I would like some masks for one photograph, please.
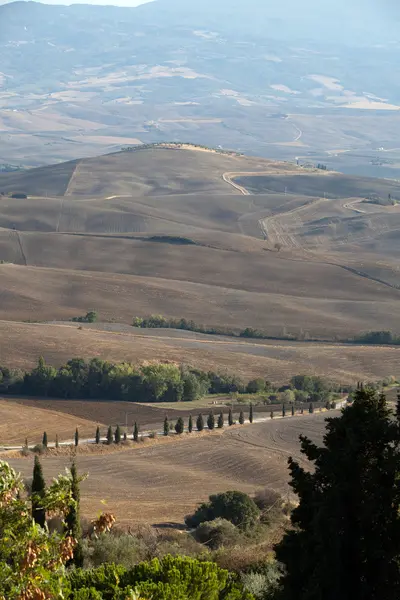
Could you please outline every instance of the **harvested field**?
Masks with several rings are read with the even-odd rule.
[[[141,430],[159,429],[162,425],[165,415],[165,409],[129,402],[90,400],[71,400],[28,398],[13,399],[9,401],[4,398],[4,402],[9,402],[18,412],[20,406],[24,406],[26,415],[32,410],[41,412],[43,420],[47,415],[47,411],[54,415],[58,415],[61,421],[65,417],[71,421],[77,421],[76,425],[83,434],[90,438],[94,438],[96,424],[103,426],[101,431],[105,434],[105,428],[110,425],[115,426],[119,424],[123,426],[128,425],[128,434],[132,435],[133,427],[136,420]],[[181,411],[176,411],[168,409],[168,415],[171,420],[176,419],[181,415]],[[63,439],[72,439],[75,428],[71,428]],[[182,407],[184,416],[189,415],[190,407]],[[24,437],[15,440],[18,442],[23,441]],[[82,420],[82,425],[78,422]]]
[[[174,522],[182,523],[184,516],[193,510],[197,503],[206,499],[210,494],[237,488],[250,494],[267,486],[285,494],[289,493],[286,459],[290,454],[300,459],[298,437],[302,432],[320,443],[325,427],[325,413],[272,421],[225,431],[223,435],[217,433],[204,436],[196,436],[172,443],[110,454],[105,461],[104,456],[79,456],[79,470],[89,473],[89,478],[82,486],[82,507],[84,516],[93,517],[104,508],[100,500],[105,500],[107,509],[115,513],[119,524],[130,525],[139,522],[157,524]],[[42,461],[45,475],[48,479],[63,470],[68,461],[64,458],[47,458]],[[12,459],[10,463],[27,477],[31,475],[32,459]]]
[[[0,446],[6,445],[10,446],[24,444],[27,437],[29,444],[42,442],[43,432],[47,431],[49,441],[54,441],[57,433],[60,441],[72,439],[77,426],[82,436],[94,436],[97,422],[74,415],[58,411],[56,404],[45,402],[41,405],[20,403],[13,399],[0,399]]]
[[[82,328],[68,325],[29,324],[0,321],[0,334],[2,341],[0,352],[0,364],[11,367],[30,368],[37,364],[38,357],[42,355],[49,364],[59,366],[73,357],[92,358],[96,357],[117,362],[125,361],[139,363],[145,360],[164,359],[194,366],[206,371],[213,370],[235,372],[246,380],[256,377],[264,377],[278,384],[286,383],[294,374],[305,373],[322,375],[340,383],[353,383],[359,380],[372,380],[396,374],[398,369],[398,347],[383,346],[379,347],[316,343],[242,340],[228,337],[222,338],[169,330],[164,335],[155,330],[149,334],[133,330],[132,333],[121,333]]]

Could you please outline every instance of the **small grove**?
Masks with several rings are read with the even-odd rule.
[[[395,411],[390,410],[384,396],[373,389],[360,387],[355,393],[353,402],[343,410],[341,416],[327,419],[323,446],[319,447],[305,436],[300,436],[301,452],[313,465],[311,472],[289,457],[290,485],[298,500],[293,506],[272,490],[261,490],[253,498],[240,491],[231,490],[213,495],[186,517],[187,531],[178,533],[142,527],[128,532],[118,531],[112,513],[101,513],[92,523],[80,519],[80,478],[75,461],[70,469],[47,487],[39,457],[35,457],[32,482],[24,482],[6,462],[0,462],[0,600],[184,600],[398,600],[400,596],[400,398]]]
[[[265,403],[294,402],[326,402],[340,397],[339,391],[349,391],[321,377],[300,375],[293,377],[288,385],[277,387],[267,380],[262,378],[254,379],[245,383],[240,377],[226,373],[208,372],[174,363],[156,361],[135,365],[127,362],[114,363],[97,358],[87,361],[81,358],[73,358],[59,368],[48,365],[41,356],[36,367],[29,371],[24,371],[0,367],[0,394],[53,397],[67,399],[92,399],[125,400],[132,402],[167,402],[192,401],[209,394],[262,394]]]

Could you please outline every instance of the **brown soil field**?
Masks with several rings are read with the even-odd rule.
[[[264,377],[276,383],[286,383],[294,374],[305,373],[327,376],[339,383],[353,383],[359,380],[379,379],[384,376],[396,375],[398,368],[398,347],[385,346],[381,347],[299,342],[249,341],[226,337],[222,338],[169,330],[159,333],[156,329],[151,334],[132,329],[132,333],[104,331],[67,325],[31,324],[0,321],[0,334],[2,341],[0,349],[0,364],[22,368],[33,368],[41,354],[51,365],[60,366],[72,357],[92,358],[97,357],[112,361],[126,361],[137,363],[158,358],[198,367],[202,369],[235,372],[247,380],[253,377]]]
[[[58,411],[54,403],[43,406],[38,406],[20,403],[10,399],[0,399],[0,446],[6,445],[10,446],[24,444],[26,437],[29,444],[36,443],[41,443],[44,431],[48,433],[49,442],[54,441],[57,433],[60,441],[73,439],[75,429],[78,428],[82,436],[93,436],[98,422]]]
[[[267,487],[275,489],[283,494],[290,494],[286,461],[289,455],[297,457],[306,465],[299,452],[298,436],[304,433],[320,444],[324,432],[326,415],[322,413],[266,422],[225,431],[223,435],[217,433],[204,436],[187,437],[174,443],[156,445],[113,453],[106,456],[96,455],[78,456],[78,466],[81,472],[87,472],[89,476],[82,486],[82,507],[84,516],[94,518],[99,511],[106,509],[116,514],[118,524],[126,525],[144,522],[155,524],[176,522],[182,523],[184,516],[192,511],[199,502],[206,500],[210,494],[235,489],[251,493]],[[44,458],[43,463],[45,477],[49,479],[61,472],[70,464],[67,457]],[[10,459],[11,464],[26,477],[31,477],[33,459]]]
[[[157,430],[162,426],[166,411],[160,408],[129,402],[90,400],[75,400],[24,398],[5,398],[0,404],[0,409],[3,404],[7,406],[10,416],[22,410],[25,420],[25,430],[19,435],[17,430],[14,437],[8,444],[23,442],[26,436],[26,416],[32,412],[32,416],[40,413],[42,421],[39,433],[41,438],[33,437],[31,441],[41,441],[44,427],[49,434],[51,428],[53,439],[58,432],[60,441],[72,439],[76,426],[84,438],[94,438],[96,426],[100,424],[102,436],[106,434],[106,429],[111,424],[114,428],[118,423],[123,427],[128,424],[128,435],[132,437],[133,427],[135,420],[142,431]],[[183,408],[183,411],[176,411],[168,409],[168,415],[171,421],[182,415],[189,416],[191,407]],[[64,433],[63,438],[57,429],[58,421]],[[54,418],[54,423],[48,421],[46,417]]]

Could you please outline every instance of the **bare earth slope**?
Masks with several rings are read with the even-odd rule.
[[[101,320],[130,324],[132,317],[158,313],[171,317],[184,317],[206,325],[229,327],[237,331],[252,326],[271,336],[294,335],[303,339],[342,340],[369,329],[389,329],[396,332],[400,318],[397,232],[400,227],[400,186],[394,181],[352,177],[265,160],[177,145],[128,151],[0,177],[0,190],[26,192],[28,199],[14,199],[0,194],[0,259],[6,263],[0,266],[0,318],[6,321],[64,321],[96,308]],[[54,360],[59,361],[80,350],[75,338],[79,333],[86,356],[90,348],[90,336],[101,336],[101,352],[115,355],[115,335],[111,332],[81,332],[59,328]],[[306,345],[286,362],[293,369],[345,371],[347,379],[367,373],[378,376],[369,350],[366,364],[343,369],[336,365],[311,361],[311,352]],[[206,342],[224,366],[260,374],[266,363],[257,364],[231,348],[225,354],[212,338]],[[55,330],[44,324],[24,355],[11,352],[18,364],[30,364],[55,335]],[[197,349],[163,347],[163,358],[178,358],[204,365],[211,361]],[[160,358],[160,347],[140,344],[138,337],[128,336],[129,358]],[[26,326],[2,323],[12,349]]]

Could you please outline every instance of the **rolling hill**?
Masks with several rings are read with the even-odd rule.
[[[379,377],[372,349],[365,349],[360,363],[361,349],[344,347],[330,351],[328,345],[318,358],[318,348],[299,344],[286,355],[267,343],[257,348],[236,341],[192,338],[166,339],[148,336],[146,332],[112,332],[105,324],[101,332],[46,324],[67,321],[95,307],[101,322],[130,324],[133,317],[155,313],[176,318],[184,317],[208,326],[227,327],[237,332],[251,326],[272,337],[293,336],[301,340],[314,339],[335,342],[372,329],[398,331],[400,283],[396,262],[398,255],[396,236],[400,223],[400,188],[396,181],[352,177],[269,160],[221,153],[183,145],[172,145],[124,152],[0,176],[0,247],[1,273],[0,312],[2,336],[9,341],[2,362],[31,365],[39,354],[58,364],[73,354],[89,356],[101,353],[115,359],[167,358],[209,366],[214,362],[253,376],[267,372],[274,381],[299,368],[322,372],[328,369],[347,382],[358,377]],[[335,351],[352,361],[344,367],[332,359]],[[395,367],[389,350],[385,370],[390,375]],[[18,348],[24,338],[29,340],[25,353],[8,349]],[[26,193],[27,199],[9,197],[15,191]],[[37,321],[32,325],[17,322]]]

